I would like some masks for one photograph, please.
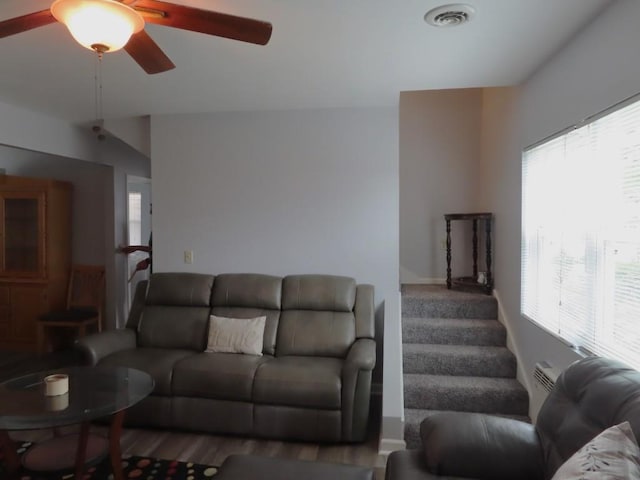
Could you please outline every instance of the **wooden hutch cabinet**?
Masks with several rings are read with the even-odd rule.
[[[16,350],[36,350],[36,320],[38,316],[51,310],[64,308],[66,304],[66,292],[71,259],[71,207],[72,187],[70,183],[52,180],[0,175],[0,348]]]

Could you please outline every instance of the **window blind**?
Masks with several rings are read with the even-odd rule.
[[[523,153],[522,184],[522,291],[521,307],[523,315],[575,346],[595,354],[618,359],[640,370],[640,102],[637,102],[527,150]]]
[[[142,226],[142,194],[139,192],[129,192],[128,197],[129,235],[129,245],[142,245],[142,232],[141,234]]]

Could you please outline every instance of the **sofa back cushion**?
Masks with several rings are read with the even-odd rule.
[[[636,437],[640,439],[640,372],[617,361],[596,357],[588,357],[574,363],[561,374],[539,413],[536,425],[543,447],[546,466],[546,478],[551,478],[558,468],[571,456],[599,433],[614,425],[629,421]]]
[[[237,318],[254,318],[266,315],[266,320],[263,341],[263,353],[273,355],[275,351],[276,337],[280,316],[282,289],[282,277],[258,274],[221,274],[216,277],[211,294],[211,314],[218,316]]]
[[[349,277],[326,275],[291,275],[283,279],[282,310],[306,310],[323,311],[352,312],[355,306],[356,290],[356,283],[354,279]]]
[[[143,347],[189,349],[203,351],[206,344],[209,318],[211,289],[215,278],[211,275],[187,273],[153,273],[150,279],[145,303],[138,326],[138,346]]]
[[[278,332],[276,352],[277,356],[294,355],[324,356],[341,358],[345,356],[356,337],[355,317],[353,312],[356,294],[356,282],[353,278],[327,275],[294,275],[283,278],[282,310]]]

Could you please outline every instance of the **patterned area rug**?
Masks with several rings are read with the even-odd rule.
[[[214,476],[217,472],[217,467],[192,463],[135,456],[127,456],[122,458],[123,478],[128,479],[153,480],[205,480]],[[113,476],[108,458],[97,465],[86,470],[83,480],[112,480]],[[61,475],[49,475],[35,474],[24,471],[19,476],[19,480],[66,480],[73,479],[73,473]],[[0,452],[0,479],[6,478],[5,464],[2,452]],[[17,449],[20,456],[31,446],[31,442],[25,442]]]

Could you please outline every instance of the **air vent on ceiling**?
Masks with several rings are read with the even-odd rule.
[[[470,21],[473,17],[475,13],[475,9],[469,5],[463,4],[450,4],[434,8],[426,13],[424,17],[425,21],[431,25],[438,27],[449,27],[461,25]]]

